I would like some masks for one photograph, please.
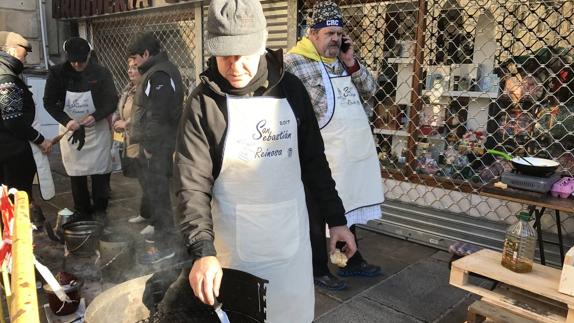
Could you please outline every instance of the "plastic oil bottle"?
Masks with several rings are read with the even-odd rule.
[[[531,272],[534,258],[535,248],[535,244],[538,236],[530,223],[531,218],[528,212],[520,212],[517,216],[518,222],[510,226],[507,231],[502,254],[502,265],[511,270],[518,273],[524,273]]]

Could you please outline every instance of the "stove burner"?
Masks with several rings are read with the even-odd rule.
[[[519,189],[537,192],[542,193],[547,193],[551,190],[552,185],[560,179],[560,174],[554,172],[543,177],[523,174],[514,170],[511,172],[504,172],[501,176],[501,181],[511,187]]]

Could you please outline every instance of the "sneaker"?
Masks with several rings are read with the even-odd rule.
[[[143,235],[150,235],[154,234],[155,231],[154,226],[148,225],[145,228],[140,231],[140,234]]]
[[[147,248],[146,252],[139,258],[138,262],[143,265],[155,264],[165,260],[172,259],[175,255],[175,251],[168,249],[160,250],[154,246],[150,246],[152,247]]]
[[[373,277],[377,276],[381,274],[381,267],[374,265],[369,264],[365,261],[363,261],[359,264],[351,265],[338,269],[337,273],[339,276],[346,277],[354,276]]]
[[[342,290],[346,288],[347,286],[346,281],[342,280],[339,278],[335,276],[330,273],[327,274],[322,276],[314,276],[314,283],[318,286],[324,288],[328,290]]]
[[[147,219],[143,217],[139,214],[137,216],[129,218],[128,221],[130,223],[142,223],[147,221]]]

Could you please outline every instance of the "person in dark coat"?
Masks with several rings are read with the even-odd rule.
[[[108,69],[90,60],[91,46],[86,40],[78,37],[74,37],[67,40],[63,45],[68,60],[61,64],[51,67],[45,88],[44,97],[44,105],[46,109],[60,124],[59,133],[65,134],[60,143],[60,147],[64,166],[71,180],[74,208],[78,213],[74,220],[94,217],[99,220],[105,222],[109,196],[109,177],[111,170],[111,150],[112,140],[110,127],[111,117],[116,108],[118,99],[112,75]],[[91,176],[92,187],[91,198],[88,187],[87,176]],[[72,135],[67,134],[72,131]]]
[[[36,170],[36,166],[30,143],[37,145],[44,154],[48,154],[51,149],[51,141],[47,139],[32,126],[35,116],[35,106],[32,94],[20,76],[23,69],[27,54],[31,51],[31,47],[27,40],[17,33],[1,31],[0,36],[0,114],[1,118],[0,125],[0,183],[26,192],[32,202],[32,185]],[[36,214],[40,217],[39,221],[43,220],[39,208],[31,204],[32,215]]]
[[[181,114],[184,94],[181,76],[177,67],[170,62],[166,52],[162,51],[159,41],[150,33],[145,33],[136,38],[128,49],[129,56],[137,64],[141,77],[136,89],[131,115],[131,127],[127,130],[133,144],[139,144],[140,149],[139,158],[140,166],[138,174],[143,190],[143,202],[150,206],[149,215],[149,225],[142,230],[141,234],[147,236],[148,248],[139,261],[144,264],[155,263],[172,258],[175,254],[173,247],[174,226],[170,191],[170,180],[172,172],[177,127]]]

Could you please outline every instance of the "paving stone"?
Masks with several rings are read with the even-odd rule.
[[[341,305],[332,311],[318,318],[313,322],[320,323],[347,323],[351,322],[356,323],[411,323],[422,322],[409,315],[400,312],[364,297],[357,297],[350,301]]]
[[[444,262],[449,263],[451,259],[452,255],[448,252],[444,251],[440,250],[442,251],[438,251],[431,256],[432,259],[435,259]]]
[[[315,296],[315,317],[319,317],[320,316],[331,310],[341,304],[341,301],[333,298],[328,295],[321,292],[316,287]]]
[[[465,297],[466,292],[460,289],[450,286],[448,282],[450,272],[448,267],[444,262],[431,259],[423,259],[367,291],[364,295],[371,299],[404,313],[409,313],[421,320],[426,321],[431,321],[435,320]]]
[[[402,270],[411,264],[427,257],[435,253],[436,249],[430,248],[425,246],[414,244],[405,240],[395,238],[359,228],[357,230],[359,249],[362,255],[368,262],[382,267],[382,275],[377,277],[344,277],[343,279],[347,281],[347,289],[339,291],[331,291],[321,288],[317,288],[317,292],[327,295],[332,298],[342,301],[347,300],[354,296],[386,279],[390,276]],[[329,264],[330,271],[335,274],[337,270],[336,266]]]
[[[468,307],[474,302],[480,299],[480,296],[469,294],[468,293],[466,298],[461,302],[444,314],[445,315],[434,323],[448,323],[461,322],[465,322],[467,317]]]

